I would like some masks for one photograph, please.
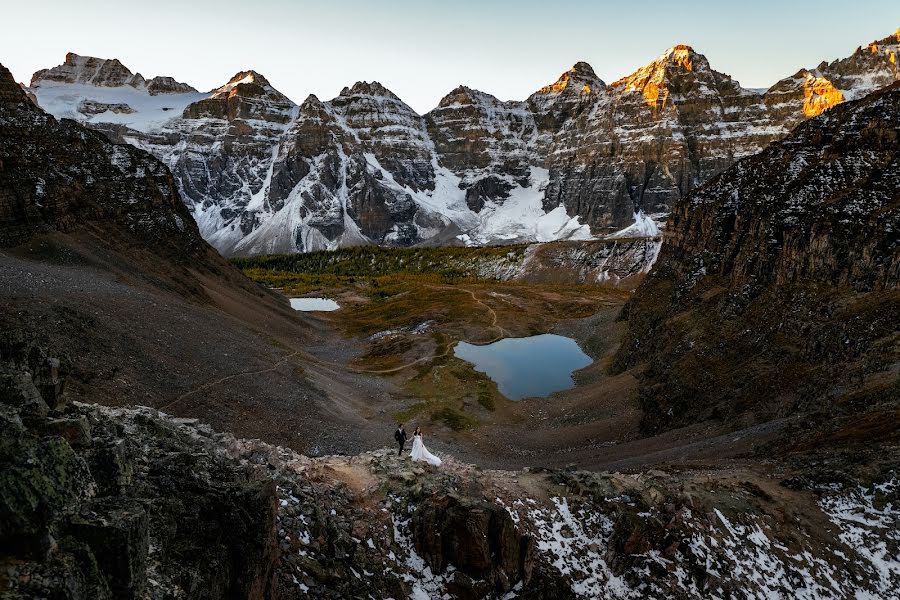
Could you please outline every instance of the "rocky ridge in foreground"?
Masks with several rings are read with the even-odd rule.
[[[0,597],[7,598],[369,598],[595,598],[744,596],[748,595],[851,598],[863,594],[881,597],[900,586],[900,485],[890,453],[873,453],[864,471],[835,461],[802,463],[798,469],[733,467],[669,469],[630,474],[528,469],[518,472],[487,471],[446,457],[442,468],[420,466],[386,449],[349,457],[310,458],[255,440],[238,439],[188,419],[176,419],[148,408],[114,409],[65,402],[64,363],[27,344],[4,344],[0,358],[0,448],[5,466],[0,487]]]

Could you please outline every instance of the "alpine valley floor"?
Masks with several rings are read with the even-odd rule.
[[[350,277],[324,286],[295,281],[293,291],[315,291],[338,298],[343,308],[331,314],[293,312],[282,293],[226,289],[214,276],[202,280],[207,300],[199,303],[150,284],[89,237],[50,235],[0,254],[6,330],[46,340],[51,351],[74,358],[68,386],[72,397],[117,406],[146,405],[177,416],[199,418],[217,429],[286,446],[310,455],[351,454],[388,445],[397,419],[424,425],[433,448],[487,467],[636,465],[739,454],[779,426],[771,424],[745,431],[737,445],[728,425],[710,424],[681,429],[648,440],[639,433],[640,411],[633,373],[608,376],[609,357],[616,349],[623,325],[615,319],[630,292],[600,285],[470,279],[451,282],[436,273],[413,275],[387,274],[370,282]],[[549,331],[573,337],[596,362],[576,375],[578,386],[549,398],[510,402],[498,393],[491,381],[451,354],[456,339],[484,342],[499,337],[530,335]],[[511,249],[493,250],[505,259]]]

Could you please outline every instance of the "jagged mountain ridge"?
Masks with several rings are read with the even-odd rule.
[[[98,72],[109,72],[105,83],[131,80],[119,61],[107,67],[79,56],[61,67],[36,73],[31,88],[41,105],[57,116],[71,116],[154,153],[169,165],[204,237],[225,255],[302,251],[365,243],[408,245],[425,242],[478,244],[587,238],[624,229],[640,214],[665,214],[678,199],[743,157],[752,155],[805,119],[851,97],[860,96],[896,78],[896,36],[889,36],[845,58],[782,80],[764,94],[744,89],[728,76],[713,70],[706,58],[688,46],[675,46],[638,71],[607,86],[587,63],[580,63],[524,101],[501,101],[491,95],[459,85],[423,117],[379,83],[358,82],[329,102],[312,96],[297,107],[254,71],[238,73],[228,84],[208,94],[175,93],[166,95],[168,105],[138,106],[88,98],[113,88],[84,86]],[[71,86],[82,86],[72,102]]]
[[[72,84],[84,84],[102,87],[117,87],[126,86],[144,90],[153,95],[160,94],[198,92],[188,84],[178,82],[171,77],[159,76],[147,80],[139,73],[133,73],[116,59],[99,59],[94,57],[82,56],[70,52],[66,56],[64,64],[53,68],[40,70],[33,75],[32,81],[53,81]]]

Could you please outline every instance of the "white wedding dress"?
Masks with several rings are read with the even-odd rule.
[[[412,448],[410,456],[413,461],[423,461],[435,466],[440,466],[442,463],[441,459],[433,455],[425,447],[421,435],[414,435]]]

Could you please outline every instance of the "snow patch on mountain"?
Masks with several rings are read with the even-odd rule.
[[[197,92],[151,95],[145,90],[129,86],[103,87],[79,83],[73,84],[49,81],[45,81],[31,88],[41,108],[58,118],[67,118],[93,125],[106,124],[121,125],[143,133],[147,133],[158,130],[167,124],[181,117],[186,107],[196,101],[207,98],[210,94]],[[85,101],[111,106],[124,105],[130,108],[132,112],[115,112],[108,110],[95,114],[79,112],[78,108],[84,106]]]
[[[650,215],[645,215],[643,211],[639,211],[634,214],[635,223],[608,236],[607,239],[633,238],[653,238],[661,235],[665,217],[668,213],[661,213]]]
[[[513,242],[518,241],[538,241],[543,242],[564,239],[586,240],[592,238],[589,227],[580,223],[578,217],[572,218],[566,212],[564,207],[559,206],[546,213],[543,207],[544,192],[549,181],[549,170],[531,166],[528,186],[522,186],[516,183],[505,200],[498,202],[489,201],[477,216],[479,221],[476,226],[465,234],[467,243],[485,244],[497,241]]]

